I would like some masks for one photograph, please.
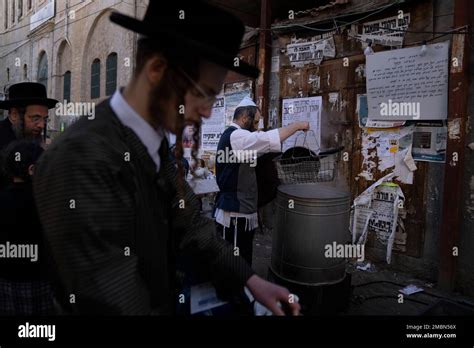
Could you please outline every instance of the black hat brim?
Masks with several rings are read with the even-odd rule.
[[[153,37],[159,38],[164,36],[172,39],[179,40],[179,44],[186,45],[191,49],[208,60],[230,70],[245,76],[250,77],[255,79],[259,77],[261,71],[256,67],[251,65],[241,60],[239,60],[238,64],[235,64],[235,56],[230,56],[227,54],[223,53],[215,47],[203,44],[199,42],[183,36],[175,32],[170,31],[165,28],[160,27],[155,24],[138,20],[134,18],[114,11],[110,16],[110,20],[118,25],[148,37],[155,38]]]
[[[23,99],[17,99],[1,101],[0,104],[0,109],[5,110],[9,110],[14,107],[25,107],[31,105],[42,105],[48,107],[48,109],[52,109],[55,108],[59,101],[55,100],[56,99],[44,98],[25,98]]]

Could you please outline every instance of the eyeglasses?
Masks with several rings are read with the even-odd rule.
[[[36,124],[37,123],[44,123],[48,121],[48,116],[34,115],[29,115],[25,117],[28,117],[30,121]]]
[[[208,107],[212,107],[215,103],[217,99],[217,95],[211,95],[204,91],[203,87],[202,87],[189,76],[185,71],[180,68],[176,69],[184,76],[187,78],[187,79],[193,86],[198,93],[200,98],[202,98],[205,106]]]

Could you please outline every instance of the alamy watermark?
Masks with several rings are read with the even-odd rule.
[[[257,163],[257,159],[258,155],[256,150],[230,150],[228,147],[224,150],[218,150],[216,154],[216,163],[227,164],[235,164],[240,163],[249,164],[252,168],[256,167]]]
[[[411,117],[414,121],[420,119],[420,102],[393,102],[390,98],[387,103],[380,103],[380,116],[406,117]]]
[[[30,259],[31,262],[38,262],[38,244],[14,244],[7,241],[5,244],[0,244],[0,259],[19,258],[26,259]]]
[[[68,102],[65,100],[56,104],[56,108],[55,112],[57,116],[82,116],[86,117],[90,120],[95,120],[95,103],[85,102],[79,103]]]
[[[360,262],[364,261],[365,257],[365,245],[361,244],[338,244],[336,241],[331,244],[326,244],[325,247],[325,254],[324,254],[326,258],[356,258]]]
[[[46,338],[49,342],[55,341],[56,337],[56,325],[37,325],[26,322],[25,324],[19,325],[18,330],[18,338]]]

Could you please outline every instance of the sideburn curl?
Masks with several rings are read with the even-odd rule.
[[[176,161],[178,174],[176,180],[178,191],[178,200],[184,198],[185,173],[183,163],[184,154],[183,145],[183,134],[184,130],[187,125],[185,121],[185,115],[178,112],[181,105],[185,105],[185,96],[187,92],[192,86],[177,72],[170,66],[164,73],[162,82],[157,86],[151,90],[149,98],[150,102],[149,108],[151,115],[156,115],[155,119],[157,127],[163,127],[165,122],[163,118],[166,112],[171,112],[163,106],[173,100],[177,101],[172,110],[175,110],[174,129],[176,133],[176,143],[173,155]],[[197,157],[199,148],[200,136],[200,123],[192,123],[195,131],[193,137],[193,145],[191,155],[193,160],[197,163]]]

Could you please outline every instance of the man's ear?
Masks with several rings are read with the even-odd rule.
[[[32,176],[34,175],[35,165],[33,165],[33,164],[29,166],[28,169],[28,173],[31,177]]]
[[[147,79],[152,86],[156,86],[162,79],[165,71],[168,66],[167,60],[161,55],[155,55],[146,62],[146,65],[144,70],[146,74]]]
[[[19,120],[19,113],[17,108],[11,108],[9,112],[9,116],[8,116],[10,120],[13,124],[16,124]]]

